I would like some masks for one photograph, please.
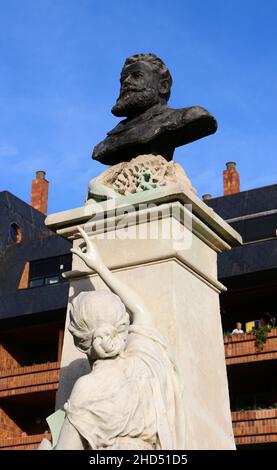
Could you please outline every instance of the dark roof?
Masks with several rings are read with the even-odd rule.
[[[211,207],[224,219],[230,219],[241,216],[263,212],[277,209],[277,184],[266,186],[236,193],[228,196],[223,196],[210,199],[204,202]]]
[[[233,248],[230,252],[225,252],[219,255],[218,266],[219,278],[222,279],[229,277],[236,276],[248,273],[272,269],[277,269],[277,238],[276,234],[277,224],[277,184],[236,193],[228,196],[223,196],[206,200],[206,204],[214,209],[221,217],[229,222],[231,226],[241,234],[244,244],[240,247]]]
[[[42,322],[43,320],[43,315],[47,322],[47,314],[54,311],[58,311],[66,308],[68,299],[68,293],[69,287],[68,283],[62,283],[60,284],[48,285],[27,289],[21,289],[14,292],[9,292],[0,296],[0,319],[3,320],[29,315],[39,314],[41,317]]]
[[[265,271],[277,268],[277,236],[276,239],[261,242],[245,244],[245,245],[238,247],[234,247],[232,250],[219,254],[218,261],[219,278],[222,279],[234,276],[239,276],[246,273],[252,273],[260,271]]]
[[[45,215],[36,210],[26,203],[7,191],[0,192],[0,225],[1,229],[0,240],[0,255],[12,243],[9,232],[9,228],[12,223],[15,223],[20,226],[22,230],[23,240],[25,242],[39,237],[48,236],[52,233],[45,225]]]
[[[8,192],[0,192],[0,225],[1,229],[0,238],[0,262],[1,266],[0,275],[0,319],[8,318],[14,316],[38,313],[66,308],[68,295],[68,284],[66,283],[35,288],[18,290],[19,282],[26,262],[31,261],[49,258],[66,254],[70,254],[71,243],[67,240],[55,234],[45,226],[45,216],[38,211]],[[22,242],[16,243],[10,239],[10,227],[13,222],[21,227],[22,233]]]

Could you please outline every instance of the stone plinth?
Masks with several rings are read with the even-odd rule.
[[[183,449],[235,449],[232,427],[219,305],[219,293],[226,288],[217,280],[217,254],[241,243],[241,238],[234,230],[188,188],[180,183],[146,191],[129,196],[123,196],[115,200],[88,204],[83,207],[48,216],[46,222],[47,226],[66,238],[73,240],[74,248],[80,244],[77,226],[84,227],[89,236],[94,237],[106,266],[142,296],[154,313],[157,328],[168,340],[178,364],[183,384],[183,393],[186,422],[186,441]],[[77,377],[89,370],[87,360],[75,349],[71,336],[66,329],[62,358],[61,380],[57,407],[62,407],[68,396]],[[81,291],[104,288],[103,283],[96,274],[90,272],[78,257],[73,256],[72,272],[66,273],[70,283],[68,311],[74,297]]]

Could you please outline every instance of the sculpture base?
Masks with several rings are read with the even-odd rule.
[[[226,288],[217,281],[217,254],[242,242],[240,236],[224,221],[207,206],[187,187],[181,184],[173,184],[168,186],[131,195],[48,216],[46,222],[49,228],[72,240],[75,248],[80,244],[77,226],[85,227],[86,233],[95,239],[105,264],[121,279],[136,290],[143,298],[155,315],[157,330],[168,339],[177,362],[183,385],[186,437],[183,448],[187,450],[214,449],[235,449],[231,418],[219,303],[219,293]],[[69,396],[75,380],[89,370],[87,359],[74,347],[72,338],[66,328],[63,348],[60,387],[56,406],[61,408]],[[73,256],[72,272],[66,274],[70,282],[68,313],[73,299],[79,292],[106,288],[97,274],[91,274],[79,258]]]
[[[173,161],[169,163],[162,155],[155,155],[149,154],[147,155],[141,155],[126,162],[122,162],[111,167],[89,182],[89,187],[87,203],[93,202],[97,202],[112,198],[116,198],[122,195],[128,196],[135,193],[170,185],[178,182],[186,186],[197,195],[197,191],[193,187],[183,168],[177,163]]]

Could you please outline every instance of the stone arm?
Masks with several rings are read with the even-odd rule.
[[[132,289],[115,276],[105,265],[95,244],[88,236],[84,230],[78,227],[79,232],[85,243],[85,252],[81,248],[75,249],[71,249],[71,251],[82,259],[89,268],[96,271],[101,278],[111,290],[114,293],[118,295],[121,299],[132,318],[133,323],[143,325],[154,326],[153,316],[139,295]]]

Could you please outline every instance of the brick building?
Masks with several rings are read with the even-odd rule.
[[[44,222],[47,205],[48,183],[43,172],[38,172],[32,184],[31,206],[5,191],[0,194],[0,259],[2,268],[0,274],[0,449],[35,449],[47,431],[45,418],[54,411],[56,393],[58,386],[61,353],[68,292],[68,285],[61,276],[62,272],[71,269],[71,243],[54,234],[45,227]],[[254,320],[272,321],[276,314],[277,268],[277,185],[240,192],[239,174],[234,162],[229,162],[223,175],[224,195],[216,198],[206,195],[205,202],[234,227],[243,236],[244,244],[220,255],[218,264],[220,281],[228,287],[228,291],[220,296],[223,331],[232,331],[237,321],[244,323]],[[269,334],[263,347],[257,347],[256,337],[252,335],[224,339],[234,433],[238,448],[245,449],[277,448],[277,392],[276,375],[277,353],[277,331],[274,327]]]
[[[235,327],[236,322],[242,322],[244,331],[246,323],[256,321],[274,326],[277,315],[277,303],[276,299],[277,285],[277,184],[240,192],[239,175],[234,162],[229,162],[223,174],[224,196],[215,198],[207,198],[206,203],[212,208],[236,230],[242,235],[243,245],[219,255],[218,266],[219,280],[228,288],[220,297],[223,332],[231,332]],[[273,328],[267,336],[265,344],[258,347],[255,335],[247,335],[240,337],[225,338],[225,353],[234,432],[237,446],[247,449],[277,448],[277,329]]]
[[[38,172],[32,186],[32,203],[36,205],[36,209],[6,191],[0,193],[0,263],[1,267],[0,274],[0,449],[5,447],[24,449],[35,448],[47,428],[45,418],[55,410],[55,399],[59,377],[59,367],[68,293],[68,286],[61,276],[62,271],[71,270],[71,243],[57,236],[47,229],[44,223],[47,206],[47,197],[48,185],[43,172]]]

